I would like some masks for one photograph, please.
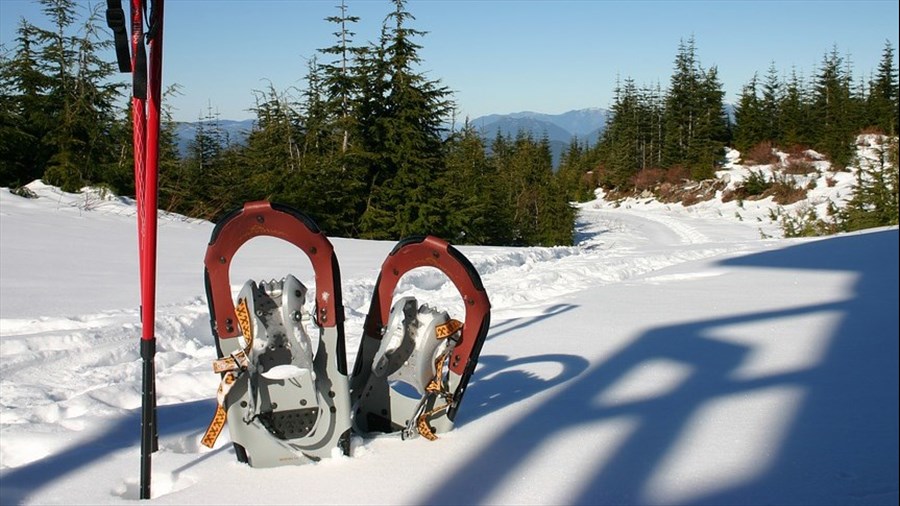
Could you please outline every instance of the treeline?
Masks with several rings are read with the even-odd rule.
[[[877,73],[869,79],[853,80],[851,64],[834,49],[826,55],[812,79],[807,81],[793,71],[790,76],[779,76],[773,62],[763,82],[756,76],[744,86],[734,110],[733,122],[727,113],[716,67],[704,68],[697,57],[694,40],[690,39],[679,46],[669,86],[663,90],[659,84],[639,87],[628,77],[617,85],[606,129],[598,144],[591,148],[574,143],[563,158],[561,172],[566,173],[575,199],[590,198],[595,185],[624,192],[653,182],[709,179],[722,161],[724,146],[731,146],[744,153],[761,144],[793,151],[810,148],[828,156],[835,167],[842,168],[854,162],[856,136],[865,130],[896,137],[898,120],[898,81],[893,49],[889,42],[885,45]]]
[[[254,91],[256,123],[245,142],[235,144],[225,135],[212,111],[202,118],[185,156],[179,155],[170,110],[164,111],[160,156],[160,206],[165,210],[212,220],[249,200],[269,199],[304,209],[330,235],[392,240],[411,234],[433,233],[458,243],[510,245],[572,244],[575,213],[569,201],[591,199],[597,187],[627,191],[641,183],[641,174],[674,181],[712,177],[728,144],[742,150],[766,142],[786,147],[803,144],[826,154],[839,166],[851,162],[854,135],[865,128],[897,135],[897,75],[891,45],[886,45],[879,72],[864,83],[852,81],[850,65],[832,50],[809,84],[794,73],[786,79],[771,69],[761,84],[756,77],[744,87],[732,122],[726,111],[716,67],[701,66],[693,39],[679,45],[669,86],[637,86],[630,77],[618,82],[606,130],[595,145],[575,140],[564,154],[558,172],[553,171],[549,140],[522,133],[485,140],[471,124],[447,131],[456,109],[450,89],[423,74],[419,42],[424,33],[410,26],[415,19],[402,0],[392,0],[393,10],[385,17],[378,41],[355,45],[353,27],[358,21],[341,1],[339,15],[325,19],[335,27],[333,44],[318,51],[305,70],[306,87],[298,93],[273,88]],[[108,186],[119,195],[133,195],[130,111],[118,106],[127,87],[115,81],[114,66],[96,56],[111,45],[111,35],[97,23],[103,11],[95,10],[78,26],[75,0],[39,0],[51,27],[47,30],[22,19],[13,48],[0,53],[0,185],[14,187],[39,178],[73,192],[88,184]]]
[[[425,33],[410,27],[414,19],[403,0],[393,0],[393,10],[385,17],[379,41],[354,46],[352,26],[360,20],[340,4],[340,15],[326,19],[336,26],[334,44],[321,50],[307,67],[306,86],[299,97],[273,88],[255,92],[256,125],[244,144],[235,145],[222,133],[213,114],[203,118],[184,158],[178,156],[171,117],[163,124],[160,165],[160,206],[167,210],[212,220],[247,200],[269,199],[293,205],[307,212],[331,235],[389,239],[429,232],[459,243],[522,245],[572,244],[574,211],[553,168],[548,141],[523,135],[496,139],[488,149],[472,126],[448,133],[445,127],[455,108],[450,91],[437,80],[428,79],[421,70],[418,39]],[[112,106],[121,87],[99,85],[112,77],[112,66],[92,62],[85,68],[85,55],[95,59],[97,50],[107,44],[108,34],[97,36],[95,11],[75,36],[65,36],[76,16],[74,0],[40,0],[55,29],[44,31],[23,20],[14,52],[0,62],[0,93],[3,104],[0,185],[26,184],[37,177],[74,191],[86,184],[107,184],[122,195],[135,191],[126,169],[131,156],[129,120],[124,112],[115,120]],[[86,124],[83,132],[61,132],[59,119],[71,110]],[[77,140],[73,145],[59,143],[61,138]],[[94,71],[82,80],[83,69]]]
[[[77,191],[85,182],[106,183],[133,194],[132,160],[122,149],[131,143],[130,134],[119,103],[125,85],[109,81],[116,69],[112,63],[102,60],[97,53],[113,44],[104,26],[97,26],[102,17],[97,9],[82,24],[78,26],[74,0],[56,1],[40,1],[51,28],[42,28],[23,19],[18,26],[14,50],[0,50],[0,185],[15,187],[39,178]]]

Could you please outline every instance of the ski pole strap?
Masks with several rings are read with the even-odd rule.
[[[108,27],[113,31],[114,37],[114,43],[119,71],[123,73],[128,73],[132,71],[131,64],[128,33],[126,27],[126,20],[125,13],[121,5],[121,0],[107,0],[106,18]]]

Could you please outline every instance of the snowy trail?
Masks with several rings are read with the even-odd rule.
[[[139,334],[137,309],[107,307],[111,302],[101,296],[96,312],[52,317],[42,313],[43,305],[35,302],[49,295],[37,279],[36,286],[16,286],[16,301],[30,301],[25,310],[20,303],[3,308],[21,316],[0,318],[2,344],[0,367],[4,432],[32,431],[35,424],[50,427],[63,421],[71,433],[59,441],[62,448],[87,424],[78,421],[89,414],[93,417],[137,409],[140,405],[139,362],[135,336]],[[703,233],[683,222],[625,210],[599,210],[586,207],[581,210],[578,233],[582,241],[575,247],[539,248],[462,248],[481,275],[492,302],[494,327],[501,328],[506,320],[538,315],[584,288],[632,279],[676,264],[744,249],[711,244]],[[210,224],[162,220],[160,244],[170,246],[160,254],[160,271],[167,274],[166,264],[174,249],[196,253],[197,273],[179,273],[182,292],[163,292],[160,299],[171,301],[158,308],[158,387],[160,404],[210,399],[218,380],[209,370],[216,351],[208,326],[208,314],[199,273],[205,244],[186,243],[187,233],[208,230]],[[23,201],[19,207],[4,208],[4,240],[16,242],[16,233],[27,234],[27,227],[5,226],[17,214],[42,203],[57,207],[54,216],[60,227],[81,236],[78,226],[97,215],[121,227],[131,226],[129,210],[118,201],[93,203],[90,211],[79,208],[75,199],[46,186],[38,202]],[[352,365],[381,258],[368,260],[368,269],[361,269],[362,259],[351,258],[344,270],[344,295],[347,312],[348,360]],[[412,295],[461,315],[463,306],[451,283],[437,270],[419,269],[403,277],[397,292]],[[297,267],[297,252],[273,252],[266,243],[252,245],[234,266],[239,273],[244,265],[257,269],[264,264],[271,277],[281,276]],[[137,291],[132,280],[111,279],[106,263],[80,266],[82,276],[101,281],[92,285],[102,293],[111,285],[130,302]],[[17,466],[42,457],[38,454],[24,455],[4,439],[0,444],[0,461],[3,467]],[[79,300],[84,286],[73,284],[58,287],[54,296]],[[53,250],[55,237],[47,235],[47,244],[28,246]],[[182,291],[194,277],[193,292]],[[633,255],[636,250],[653,251],[657,254]],[[342,249],[345,240],[336,239],[337,249]],[[307,272],[305,282],[311,286],[314,282]]]
[[[632,202],[615,205],[600,200],[580,205],[576,246],[551,248],[459,247],[481,275],[492,304],[492,326],[457,428],[436,442],[354,438],[353,459],[328,459],[314,466],[260,470],[236,464],[226,433],[211,452],[198,443],[213,413],[218,377],[210,370],[215,351],[203,287],[202,262],[212,225],[165,216],[160,222],[160,286],[156,326],[160,448],[154,459],[153,502],[161,505],[216,502],[400,504],[445,503],[693,503],[735,490],[735,503],[769,503],[795,488],[790,470],[751,490],[774,491],[775,495],[740,492],[769,469],[804,458],[805,450],[776,457],[792,437],[826,433],[815,416],[792,435],[791,428],[809,403],[833,419],[831,372],[860,385],[855,364],[809,376],[828,361],[833,336],[876,336],[896,329],[896,285],[888,319],[859,314],[844,331],[845,317],[877,300],[858,279],[892,283],[880,267],[844,269],[821,260],[833,257],[800,249],[794,256],[784,253],[789,247],[819,244],[809,240],[760,239],[771,234],[762,210],[729,219],[729,210]],[[34,183],[39,199],[25,200],[0,190],[3,283],[0,289],[0,503],[130,503],[136,500],[140,382],[135,235],[132,203],[119,199],[89,200]],[[342,276],[348,363],[353,364],[378,269],[394,243],[333,238]],[[288,244],[258,237],[241,249],[231,267],[234,292],[246,278],[267,279],[293,273],[315,291],[309,260]],[[896,482],[886,482],[877,469],[897,470],[884,458],[862,479],[831,482],[818,476],[801,491],[829,489],[810,502],[896,502]],[[411,295],[460,316],[463,304],[451,283],[436,270],[423,267],[404,276],[395,295]],[[816,452],[809,464],[827,474],[856,454],[853,440],[839,439],[837,458]],[[886,366],[866,369],[875,385],[883,383],[897,353],[876,355]],[[473,486],[456,490],[435,469],[460,474]],[[284,485],[261,498],[253,485],[264,479]],[[779,261],[754,265],[755,256],[772,252]],[[399,467],[415,479],[392,483]],[[862,406],[872,414],[883,400]],[[854,307],[856,292],[870,295]]]

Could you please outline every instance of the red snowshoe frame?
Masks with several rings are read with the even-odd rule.
[[[217,340],[236,338],[240,333],[232,297],[229,271],[232,259],[239,248],[253,237],[268,236],[283,239],[299,248],[309,257],[316,275],[316,322],[321,328],[337,327],[341,340],[340,356],[338,362],[343,364],[340,369],[346,374],[346,357],[344,345],[343,314],[338,263],[332,245],[311,218],[290,207],[263,201],[245,203],[243,208],[230,213],[218,223],[212,234],[205,259],[205,277],[208,299],[212,308],[211,317],[212,328]]]
[[[349,455],[350,411],[344,328],[344,315],[341,296],[339,267],[332,244],[309,217],[291,207],[262,201],[248,203],[220,221],[213,231],[205,258],[205,278],[212,328],[220,359],[240,350],[238,337],[242,333],[231,292],[230,271],[231,262],[239,248],[251,239],[260,236],[269,236],[287,241],[303,251],[312,263],[316,281],[314,321],[320,329],[319,345],[314,362],[316,389],[321,391],[324,404],[318,406],[322,424],[309,435],[285,441],[275,437],[253,418],[245,419],[241,400],[246,401],[247,388],[230,394],[226,408],[230,434],[239,460],[255,467],[267,467],[289,463],[301,463],[331,456],[332,448],[339,447],[345,455]]]
[[[205,279],[212,329],[220,359],[239,353],[242,328],[232,295],[230,272],[231,263],[238,249],[253,237],[266,236],[282,239],[302,250],[312,263],[316,279],[314,320],[321,330],[318,350],[313,362],[318,390],[326,400],[319,405],[326,429],[288,440],[279,439],[253,421],[257,412],[248,413],[241,407],[248,405],[248,387],[241,385],[229,390],[222,405],[239,461],[258,467],[314,461],[327,456],[336,445],[349,455],[349,437],[353,428],[363,435],[381,432],[400,432],[404,438],[420,434],[430,439],[451,429],[465,391],[476,366],[490,323],[490,303],[478,272],[462,253],[445,241],[432,236],[417,236],[400,241],[385,260],[377,279],[352,375],[347,375],[344,322],[339,269],[333,246],[310,218],[291,207],[262,201],[248,203],[221,220],[213,231],[205,258]],[[400,279],[407,273],[422,266],[436,268],[449,278],[462,298],[465,314],[461,329],[457,320],[446,353],[435,366],[437,372],[433,381],[442,388],[436,393],[430,390],[420,398],[412,398],[395,389],[390,378],[373,373],[373,361],[382,343],[391,313],[394,292]],[[236,381],[250,382],[250,371]],[[445,360],[447,372],[441,372]]]
[[[439,430],[450,430],[471,376],[475,369],[490,323],[490,303],[478,272],[465,256],[447,242],[434,236],[417,236],[405,239],[398,243],[384,262],[375,285],[373,296],[364,327],[364,333],[351,377],[351,397],[356,404],[354,426],[364,432],[395,432],[405,423],[412,413],[391,413],[393,409],[407,410],[407,406],[398,406],[395,399],[371,400],[367,408],[360,409],[359,404],[364,404],[370,392],[375,398],[379,393],[362,391],[370,379],[373,359],[384,335],[385,328],[391,311],[393,294],[399,281],[404,274],[421,267],[433,267],[444,273],[456,287],[462,298],[466,312],[460,338],[449,359],[449,373],[454,377],[452,399],[446,413],[447,420]]]

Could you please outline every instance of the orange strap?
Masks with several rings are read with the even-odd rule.
[[[226,395],[236,381],[236,377],[233,372],[229,371],[223,377],[217,392],[217,408],[213,418],[208,427],[201,441],[205,447],[212,448],[225,425],[227,417],[227,413],[224,408],[224,400]]]
[[[248,356],[253,342],[253,336],[248,305],[246,299],[242,298],[237,303],[235,313],[237,317],[238,323],[247,344],[244,349],[234,352],[230,356],[215,360],[213,364],[213,373],[224,374],[217,391],[217,406],[216,411],[201,441],[202,445],[212,448],[225,425],[227,418],[227,413],[224,407],[225,398],[241,372],[247,369],[249,362]]]
[[[438,439],[427,423],[427,419],[433,415],[449,407],[453,400],[452,394],[448,391],[443,382],[443,366],[450,352],[445,352],[438,357],[435,361],[436,374],[426,387],[426,392],[430,394],[440,395],[446,402],[442,405],[434,408],[424,413],[417,418],[417,427],[418,431],[422,436],[431,441]],[[450,335],[461,327],[461,323],[457,329],[443,337]],[[451,320],[444,325],[454,322],[460,323],[456,320]]]

